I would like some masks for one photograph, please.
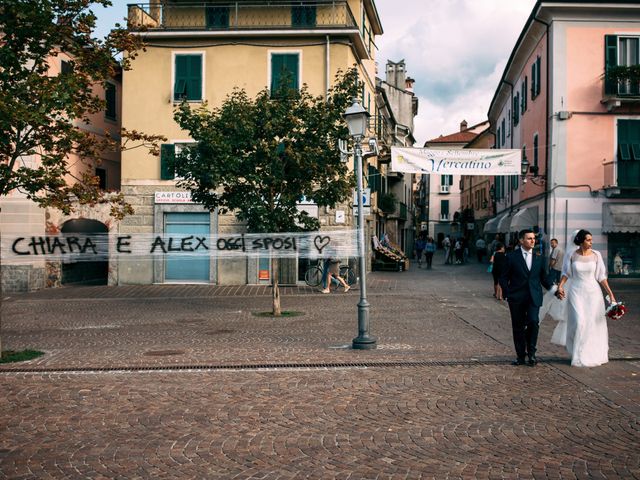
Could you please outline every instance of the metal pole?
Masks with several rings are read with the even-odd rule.
[[[363,185],[362,170],[362,156],[361,137],[354,137],[355,144],[354,153],[356,163],[357,183],[358,205],[358,226],[357,233],[359,260],[360,288],[360,300],[358,304],[358,337],[354,338],[352,344],[353,349],[376,349],[376,338],[369,336],[369,304],[366,297],[366,254],[364,236]]]

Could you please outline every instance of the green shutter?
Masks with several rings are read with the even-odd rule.
[[[441,215],[449,216],[449,200],[441,200]]]
[[[538,155],[538,143],[539,139],[538,135],[534,135],[533,142],[533,155],[534,157],[533,166],[538,167],[539,160]]]
[[[605,35],[605,75],[609,68],[617,66],[618,62],[618,37],[615,35]],[[612,80],[605,79],[605,94],[613,95],[617,94],[617,82]]]
[[[618,146],[617,185],[621,187],[640,188],[640,120],[618,120]]]
[[[180,101],[185,99],[189,101],[197,101],[202,100],[202,55],[176,55],[175,60],[175,72],[174,95],[174,101]]]
[[[216,6],[206,5],[206,26],[211,29],[218,28],[229,28],[229,7],[225,6]]]
[[[541,90],[541,57],[538,56],[536,60],[536,85],[535,94],[536,96],[540,94]]]
[[[520,96],[519,92],[514,96],[513,101],[513,121],[514,125],[518,125],[519,121],[520,101]]]
[[[280,89],[285,78],[288,79],[288,87],[295,90],[299,90],[299,58],[298,54],[272,54],[271,59],[271,89],[272,95]]]
[[[316,6],[291,6],[291,20],[292,26],[297,27],[312,27],[316,25]]]
[[[174,164],[175,160],[175,144],[161,144],[161,153],[160,158],[161,162],[160,167],[160,178],[163,180],[171,180],[175,178],[175,168]]]
[[[531,66],[531,76],[532,80],[531,89],[531,99],[533,100],[536,96],[536,89],[537,73],[536,75],[537,62],[533,62]]]

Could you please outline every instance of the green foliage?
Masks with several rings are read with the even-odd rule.
[[[628,81],[633,82],[640,82],[640,65],[637,64],[635,65],[626,66],[622,65],[608,67],[604,75],[607,80],[618,82]]]
[[[348,197],[354,184],[353,175],[349,174],[347,165],[341,162],[337,140],[348,138],[348,130],[341,116],[358,91],[357,72],[353,69],[338,75],[328,98],[311,96],[305,85],[300,91],[288,89],[284,86],[272,95],[267,89],[261,91],[255,99],[250,99],[244,90],[236,89],[228,96],[220,107],[209,110],[206,105],[194,111],[184,102],[175,112],[175,120],[198,143],[175,158],[175,174],[182,179],[177,184],[191,191],[193,199],[212,210],[218,206],[222,212],[230,211],[247,224],[250,232],[283,232],[319,229],[319,221],[297,210],[296,204],[303,196],[321,206],[332,206]]]
[[[104,150],[119,148],[112,138],[102,139],[77,126],[88,123],[90,115],[104,110],[105,102],[92,88],[119,74],[121,68],[128,69],[131,61],[142,46],[141,40],[119,27],[103,39],[92,38],[96,17],[89,8],[109,6],[109,0],[3,0],[0,6],[0,197],[17,189],[42,206],[53,206],[69,214],[74,201],[89,203],[107,202],[112,204],[112,214],[117,217],[131,212],[120,195],[111,194],[106,197],[95,185],[93,173],[72,178],[68,157],[75,153],[82,161],[99,158]],[[69,56],[71,70],[57,75],[51,75],[52,62],[58,62],[61,52]],[[122,137],[135,138],[143,143],[157,141],[158,137],[150,137],[138,132],[126,133]],[[113,59],[124,53],[124,59],[120,64]]]
[[[32,350],[24,350],[22,351],[3,351],[0,359],[0,363],[10,363],[14,362],[27,361],[44,355],[44,353],[40,351]]]
[[[378,201],[378,205],[381,210],[385,213],[390,214],[394,212],[396,208],[397,198],[393,193],[389,192],[387,193],[380,194]]]

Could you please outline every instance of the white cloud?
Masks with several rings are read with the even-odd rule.
[[[458,131],[460,121],[464,119],[471,125],[485,120],[489,105],[515,42],[534,4],[535,0],[519,0],[508,2],[501,0],[404,0],[400,9],[394,0],[378,0],[377,5],[385,33],[378,41],[379,51],[377,55],[380,76],[384,76],[384,66],[387,60],[405,59],[409,75],[416,80],[415,89],[420,101],[415,134],[419,145],[428,139]]]

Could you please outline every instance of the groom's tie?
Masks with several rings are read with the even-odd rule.
[[[532,261],[531,252],[523,251],[526,265],[528,270],[531,270],[531,265]]]

